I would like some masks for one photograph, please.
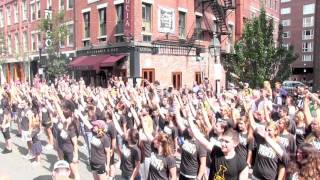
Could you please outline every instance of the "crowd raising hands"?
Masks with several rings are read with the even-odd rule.
[[[316,179],[320,177],[320,103],[319,94],[311,93],[306,87],[299,87],[293,92],[289,93],[282,89],[280,82],[273,87],[267,80],[260,89],[251,89],[247,82],[237,89],[233,87],[218,94],[214,93],[213,86],[207,83],[201,84],[194,83],[193,87],[176,89],[171,86],[165,87],[158,82],[151,83],[145,80],[135,87],[119,78],[115,77],[109,80],[107,88],[86,86],[83,80],[76,81],[66,76],[58,78],[51,84],[37,82],[34,87],[24,83],[7,85],[0,88],[0,129],[5,140],[5,147],[1,153],[7,154],[12,152],[11,125],[16,122],[18,129],[17,134],[27,145],[28,153],[24,155],[26,159],[33,160],[33,165],[41,167],[43,150],[55,149],[59,160],[54,166],[53,178],[68,177],[79,180],[79,141],[83,141],[87,151],[87,164],[91,170],[93,179],[97,180],[114,179],[119,171],[122,179],[135,180],[166,180],[170,179],[191,180],[244,180],[248,179],[259,180],[293,180]],[[39,136],[42,131],[47,135],[46,144],[41,143]]]

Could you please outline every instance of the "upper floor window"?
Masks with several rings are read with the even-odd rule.
[[[4,27],[4,18],[2,9],[0,9],[0,27]]]
[[[312,15],[311,17],[307,17],[303,18],[303,27],[313,27],[314,25],[314,18]]]
[[[151,32],[151,4],[149,4],[143,3],[142,6],[142,31],[149,32]]]
[[[281,13],[282,15],[286,14],[290,14],[291,12],[291,8],[281,8]]]
[[[12,54],[12,44],[11,35],[8,35],[7,40],[7,47],[8,45],[7,50],[8,50],[8,54]]]
[[[303,15],[314,14],[315,12],[315,4],[314,3],[312,4],[308,4],[303,6]]]
[[[185,12],[181,12],[180,10],[179,15],[179,37],[182,38],[186,38],[186,28],[185,30],[186,24],[186,14]]]
[[[90,12],[85,12],[84,14],[83,12],[84,26],[84,38],[89,38],[90,36]]]
[[[202,24],[201,26],[202,21],[202,17],[200,16],[196,16],[196,26],[195,31],[196,35],[196,39],[201,40],[203,40],[204,36],[203,38],[202,28]]]
[[[19,14],[18,7],[17,3],[16,2],[14,5],[14,23],[18,23],[19,16],[18,12]]]
[[[36,5],[32,4],[29,6],[31,7],[30,11],[31,15],[31,20],[35,20],[36,18],[35,6]]]
[[[37,1],[36,5],[37,5],[36,9],[37,7],[37,17],[38,19],[41,18],[41,8],[40,1]]]
[[[307,61],[313,61],[313,56],[311,55],[303,55],[303,61],[309,62]]]
[[[288,30],[287,32],[283,32],[282,37],[285,38],[290,38],[290,32]]]
[[[116,6],[117,15],[116,19],[117,23],[116,28],[116,34],[123,33],[124,28],[123,30],[124,13],[123,4],[120,4]]]
[[[11,25],[11,13],[10,6],[7,6],[6,12],[7,18],[7,25]]]
[[[302,35],[302,40],[306,40],[313,39],[314,34],[314,30],[313,29],[309,29],[307,30],[303,30]]]
[[[287,20],[282,20],[281,22],[282,26],[287,27],[285,26],[290,26],[291,24],[291,20],[289,19],[285,19]]]
[[[27,51],[28,49],[28,36],[27,31],[24,31],[23,34],[23,47],[24,51]]]
[[[36,44],[36,35],[34,32],[31,36],[31,49],[32,51],[36,51],[36,47],[37,49]]]
[[[27,14],[28,12],[27,1],[25,0],[22,2],[21,13],[22,11],[22,18],[23,20],[27,20]]]
[[[47,8],[48,10],[52,10],[52,0],[47,0]]]
[[[59,10],[63,10],[61,11],[65,10],[65,1],[64,0],[60,0],[59,9]]]
[[[313,43],[311,42],[303,42],[302,45],[302,51],[305,52],[313,52]]]
[[[72,9],[74,6],[74,0],[68,0],[68,9]]]
[[[281,3],[290,2],[292,0],[281,0]]]
[[[19,36],[17,32],[15,35],[15,52],[18,53],[19,53],[20,49],[20,47]]]
[[[99,10],[99,35],[101,36],[105,36],[106,34],[106,8],[102,8],[100,9]]]
[[[74,46],[74,24],[71,24],[67,25],[68,34],[67,37],[67,46],[72,47]]]

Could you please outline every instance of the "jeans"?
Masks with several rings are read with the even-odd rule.
[[[151,159],[150,157],[146,157],[140,167],[140,173],[141,179],[146,180],[148,177],[149,170]]]

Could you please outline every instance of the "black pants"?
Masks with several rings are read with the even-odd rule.
[[[188,178],[180,174],[179,176],[179,180],[196,180],[196,178]]]
[[[5,140],[7,140],[11,138],[9,128],[6,128],[2,130],[2,134],[3,134]]]

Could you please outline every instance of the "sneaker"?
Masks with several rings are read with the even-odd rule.
[[[36,158],[31,154],[26,154],[28,155],[24,156],[25,159],[30,160]]]
[[[53,146],[51,144],[47,144],[44,148],[44,150],[48,151],[53,149]]]
[[[5,154],[12,153],[12,149],[10,150],[6,148],[2,151],[2,154]]]

